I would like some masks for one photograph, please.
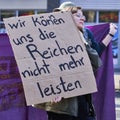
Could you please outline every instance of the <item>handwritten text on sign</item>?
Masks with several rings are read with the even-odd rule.
[[[10,40],[18,66],[19,70],[22,80],[24,88],[26,99],[28,105],[40,103],[47,102],[56,96],[61,96],[65,98],[94,92],[96,91],[96,85],[89,59],[84,46],[81,39],[79,32],[76,27],[72,17],[68,11],[63,13],[49,13],[37,15],[19,17],[15,17],[4,19],[5,26],[9,34]]]

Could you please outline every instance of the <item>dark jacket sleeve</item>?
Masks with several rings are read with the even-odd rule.
[[[94,36],[92,32],[88,29],[86,29],[86,30],[88,34],[88,38],[91,39],[91,47],[97,51],[99,55],[100,56],[101,56],[103,52],[106,47],[102,42],[98,42],[96,41]]]

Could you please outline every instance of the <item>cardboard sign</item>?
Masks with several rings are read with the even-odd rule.
[[[65,98],[91,93],[96,91],[96,84],[91,65],[84,45],[81,39],[82,39],[76,26],[73,20],[71,13],[67,12],[49,13],[29,16],[15,17],[3,19],[10,38],[10,42],[12,46],[17,63],[23,84],[27,105],[37,104],[49,101],[56,96],[61,96]]]

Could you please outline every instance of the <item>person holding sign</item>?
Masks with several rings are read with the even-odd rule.
[[[65,99],[60,97],[59,96],[52,100],[51,103],[39,104],[35,105],[35,107],[40,108],[45,108],[48,114],[48,119],[51,120],[95,120],[96,118],[95,112],[93,107],[91,94],[86,94],[88,95],[84,95],[76,97],[69,98]],[[77,7],[74,3],[70,2],[65,2],[61,4],[59,8],[56,8],[52,11],[57,12],[67,12],[65,11],[71,12],[75,23],[82,37],[82,39],[86,47],[88,53],[88,55],[90,51],[93,51],[97,53],[98,55],[97,57],[101,56],[105,48],[107,47],[115,33],[116,33],[117,29],[116,30],[117,26],[115,24],[111,23],[109,25],[109,32],[103,40],[99,43],[96,42],[94,37],[92,33],[89,29],[84,27],[85,17],[83,14],[82,9],[81,7]],[[92,63],[94,63],[91,58],[90,58],[93,69],[94,73],[101,65],[102,64],[98,61],[97,65],[94,66]],[[89,58],[91,56],[90,54]],[[88,49],[89,48],[91,49]],[[96,60],[95,61],[96,63]]]

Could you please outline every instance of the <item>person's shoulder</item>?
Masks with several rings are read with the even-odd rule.
[[[84,30],[85,32],[88,36],[90,38],[94,36],[93,33],[89,28],[85,27]]]
[[[92,34],[92,31],[88,28],[86,27],[84,28],[85,30],[88,34]]]

